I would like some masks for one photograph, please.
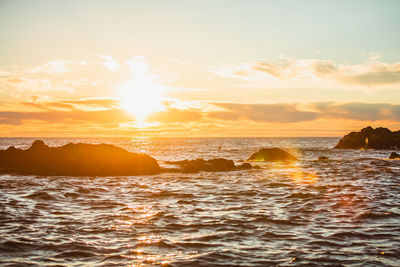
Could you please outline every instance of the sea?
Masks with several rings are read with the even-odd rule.
[[[0,266],[254,266],[400,266],[400,160],[388,160],[390,150],[334,150],[339,138],[86,138],[41,138],[49,146],[59,146],[72,142],[113,144],[134,152],[147,153],[164,166],[166,161],[201,158],[208,159],[220,157],[233,160],[239,164],[248,159],[251,154],[262,148],[279,147],[295,155],[300,160],[290,163],[252,163],[261,166],[257,169],[224,172],[172,173],[137,176],[83,177],[0,175]],[[1,138],[0,150],[12,145],[21,148],[28,148],[35,138]],[[318,161],[319,156],[326,156],[328,160]]]

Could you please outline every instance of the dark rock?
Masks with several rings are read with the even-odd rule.
[[[50,148],[41,140],[35,140],[32,144],[30,148],[32,150],[42,150]]]
[[[229,160],[221,158],[217,158],[215,159],[211,159],[206,162],[211,165],[212,169],[212,171],[227,171],[234,170],[236,167],[233,161],[234,160]]]
[[[400,159],[400,154],[398,154],[394,152],[392,152],[389,157],[389,159]]]
[[[298,159],[289,153],[281,149],[277,148],[264,148],[253,154],[248,160],[257,161],[273,162],[278,161],[295,161]]]
[[[247,163],[242,164],[238,166],[234,164],[233,160],[230,160],[222,158],[217,158],[208,160],[200,159],[189,160],[175,161],[170,161],[165,163],[170,164],[176,165],[180,167],[180,172],[187,173],[193,173],[203,171],[217,172],[226,171],[232,171],[242,169],[248,169],[252,168],[251,164]]]
[[[0,170],[4,173],[14,173],[34,175],[98,176],[155,174],[160,172],[160,167],[155,159],[145,154],[131,153],[124,149],[112,145],[104,144],[97,145],[80,143],[76,144],[71,143],[60,147],[49,147],[42,141],[36,140],[31,147],[25,150],[10,147],[5,150],[0,150]]]
[[[236,167],[239,169],[245,170],[246,169],[251,169],[254,167],[249,163],[244,163]]]
[[[318,159],[318,161],[325,161],[329,159],[328,157],[324,156],[320,156]]]
[[[382,128],[382,127],[374,129],[369,126],[358,132],[352,132],[344,136],[338,143],[335,148],[342,149],[392,149],[400,147],[400,131],[393,132],[386,128]]]

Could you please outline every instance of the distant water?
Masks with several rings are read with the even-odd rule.
[[[48,145],[57,146],[72,142],[103,143],[114,144],[135,152],[145,152],[154,157],[161,163],[168,160],[222,157],[240,162],[262,147],[281,147],[296,155],[301,160],[295,164],[265,163],[260,165],[263,169],[213,173],[181,174],[176,173],[133,177],[54,177],[1,175],[0,180],[0,266],[139,266],[143,265],[208,266],[400,266],[400,160],[386,160],[391,151],[333,150],[339,138],[279,138],[139,139],[43,139]],[[0,139],[1,150],[11,145],[28,148],[34,139],[11,139]],[[324,162],[314,161],[322,155],[332,159]]]

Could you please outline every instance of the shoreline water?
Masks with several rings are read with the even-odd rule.
[[[59,265],[73,264],[83,266],[159,265],[163,264],[175,266],[210,265],[228,266],[235,265],[265,266],[313,265],[324,266],[347,265],[373,265],[396,266],[400,261],[398,254],[400,221],[399,196],[400,160],[386,160],[389,151],[369,150],[333,150],[339,138],[316,138],[274,139],[267,138],[211,139],[194,139],[143,140],[113,140],[113,144],[135,152],[144,151],[161,162],[199,157],[206,158],[223,157],[238,161],[245,158],[262,147],[280,146],[299,158],[296,163],[262,163],[262,169],[230,172],[203,172],[190,174],[170,173],[142,176],[68,177],[0,175],[1,221],[0,264]],[[27,148],[32,140],[11,139],[1,145],[16,145]],[[58,146],[71,141],[64,139],[51,139],[49,144]],[[329,156],[329,161],[315,161],[321,155]]]

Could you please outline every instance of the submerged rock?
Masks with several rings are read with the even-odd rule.
[[[298,159],[289,153],[279,148],[264,148],[253,154],[248,160],[257,161],[273,162],[276,161],[295,161]]]
[[[169,161],[165,163],[169,164],[176,165],[180,167],[180,169],[177,169],[176,172],[191,173],[203,171],[217,172],[226,171],[230,171],[246,169],[251,169],[252,165],[248,163],[244,163],[238,166],[234,164],[233,160],[230,160],[222,158],[218,158],[207,160],[201,159],[188,160],[176,161]]]
[[[139,154],[130,152],[122,148],[107,144],[100,144],[96,145],[79,143],[75,144],[71,143],[60,147],[50,147],[40,140],[35,140],[31,147],[26,150],[18,149],[12,146],[5,150],[0,150],[0,171],[7,173],[14,173],[40,175],[93,176],[129,175],[155,174],[160,172],[160,167],[155,159],[145,154]]]
[[[244,163],[239,165],[236,167],[239,169],[245,170],[246,169],[250,169],[255,168],[249,163]]]
[[[344,136],[338,143],[335,148],[342,149],[397,149],[400,145],[400,131],[393,132],[389,129],[380,127],[375,129],[369,126],[364,128],[359,132],[352,132]]]
[[[400,159],[400,154],[398,154],[394,152],[392,152],[389,157],[389,159]]]

